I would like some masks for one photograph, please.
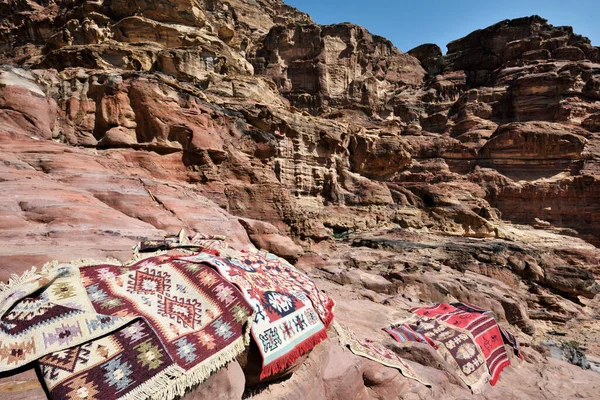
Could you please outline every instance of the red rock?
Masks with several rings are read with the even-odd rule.
[[[322,268],[327,266],[326,262],[318,254],[314,253],[309,253],[307,252],[298,258],[297,262],[293,265],[297,268],[305,272],[311,272],[315,268]]]
[[[569,129],[560,125],[538,122],[529,123],[514,123],[502,126],[491,136],[489,140],[479,153],[479,157],[489,159],[530,160],[576,159],[580,157],[586,142],[584,137],[579,135],[586,135],[585,131],[579,131],[574,128]]]
[[[0,70],[0,125],[3,130],[22,131],[42,139],[52,139],[57,109],[55,102],[46,98],[45,94],[38,86],[31,82],[31,74],[23,70],[18,69]]]
[[[600,113],[597,113],[590,116],[583,121],[582,122],[582,127],[586,129],[591,132],[600,132]]]
[[[442,72],[443,67],[442,52],[438,45],[432,44],[423,44],[412,49],[407,52],[409,55],[413,56],[418,59],[425,70],[431,75],[435,75]]]
[[[245,379],[244,374],[238,362],[233,361],[225,367],[212,374],[209,378],[196,388],[190,389],[188,394],[184,395],[186,400],[197,400],[211,398],[221,400],[232,400],[241,399],[245,389]]]
[[[515,361],[486,395],[491,398],[592,397],[598,392],[592,374],[549,360],[532,349],[551,330],[564,332],[565,340],[582,342],[591,356],[600,354],[597,293],[600,256],[592,243],[600,243],[599,141],[597,137],[600,93],[599,50],[568,27],[554,27],[538,16],[503,21],[450,43],[445,57],[435,45],[423,45],[404,55],[386,40],[352,24],[322,26],[278,0],[211,2],[114,1],[110,4],[22,1],[3,8],[3,34],[0,40],[0,115],[0,253],[3,257],[0,279],[53,259],[100,258],[130,259],[132,246],[143,237],[158,237],[181,230],[226,235],[234,248],[257,245],[293,260],[337,300],[336,316],[359,334],[385,342],[381,327],[406,315],[409,308],[444,301],[467,301],[490,309],[526,345],[527,363]],[[402,351],[435,386],[430,390],[392,370],[354,356],[329,339],[284,373],[286,381],[271,381],[257,398],[465,398],[471,395],[432,353],[410,346]],[[231,364],[189,396],[240,398],[243,384],[238,364]],[[9,378],[3,389],[21,387],[9,396],[43,396],[26,375]],[[246,386],[256,385],[257,360],[243,364]]]
[[[281,235],[277,228],[269,223],[247,219],[240,219],[239,221],[246,230],[250,239],[257,248],[266,250],[286,259],[295,259],[304,253],[302,247],[294,243],[289,237]]]
[[[548,50],[544,49],[540,49],[538,50],[534,50],[528,51],[522,54],[522,58],[525,60],[546,60],[550,59],[551,55],[551,54]]]
[[[307,109],[312,113],[319,112],[327,108],[328,103],[332,106],[346,103],[376,107],[381,103],[378,92],[392,93],[400,85],[419,85],[425,73],[415,58],[401,53],[386,40],[372,35],[361,27],[349,24],[341,24],[323,27],[313,24],[281,26],[271,30],[261,46],[256,52],[256,57],[253,62],[256,70],[273,78],[282,92],[298,107]],[[358,52],[353,53],[344,52],[350,42],[359,44]],[[371,69],[362,74],[354,65],[371,65]],[[289,49],[292,42],[297,45],[291,52]],[[306,95],[297,95],[303,91]],[[320,92],[323,96],[315,96]]]

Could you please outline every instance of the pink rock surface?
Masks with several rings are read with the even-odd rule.
[[[309,16],[277,0],[215,2],[208,5],[186,0],[97,3],[25,0],[6,7],[0,51],[0,280],[55,259],[129,259],[138,240],[186,230],[227,236],[233,248],[261,247],[294,261],[337,301],[336,317],[359,334],[390,344],[381,327],[408,314],[409,308],[444,301],[467,301],[492,310],[524,345],[526,361],[514,360],[497,385],[480,396],[488,398],[596,398],[598,391],[598,374],[546,357],[540,343],[550,338],[575,345],[594,359],[600,356],[599,294],[600,244],[600,104],[600,49],[568,28],[554,27],[538,15],[501,22],[449,43],[446,56],[434,45],[422,45],[404,55],[388,41],[352,24],[317,25]],[[471,398],[471,394],[429,348],[407,345],[396,348],[434,386],[430,389],[378,364],[352,355],[332,338],[315,348],[288,378],[256,386],[246,365],[231,364],[187,396],[194,398],[370,399],[375,398]],[[44,398],[31,370],[0,379],[1,398]]]

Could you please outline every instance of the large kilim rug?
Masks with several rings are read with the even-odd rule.
[[[263,358],[263,366],[260,376],[261,380],[284,369],[305,353],[327,337],[326,329],[332,320],[334,302],[318,290],[312,280],[285,261],[269,253],[263,252],[251,252],[243,253],[230,249],[220,249],[221,257],[206,253],[181,257],[182,261],[208,264],[214,267],[220,274],[238,287],[255,310],[251,332]]]
[[[485,356],[473,337],[467,330],[453,326],[442,321],[419,315],[414,315],[406,319],[383,329],[400,342],[409,341],[427,342],[433,345],[444,360],[452,367],[455,372],[471,389],[475,393],[483,393],[490,378],[485,361]],[[407,334],[414,331],[415,335]]]
[[[127,266],[94,263],[79,267],[70,264],[47,267],[40,274],[30,273],[0,288],[0,371],[13,369],[37,358],[51,397],[60,399],[72,397],[76,398],[169,399],[185,394],[186,389],[203,381],[212,373],[234,359],[243,351],[249,339],[249,326],[253,309],[235,287],[207,265],[192,263],[162,255],[147,258]]]
[[[416,314],[428,317],[461,329],[467,330],[474,337],[477,344],[483,352],[491,377],[490,385],[495,385],[500,376],[501,371],[510,364],[509,357],[504,346],[504,342],[502,334],[494,317],[484,312],[469,312],[464,310],[469,306],[463,305],[459,308],[444,303],[435,306],[420,308],[411,310]]]

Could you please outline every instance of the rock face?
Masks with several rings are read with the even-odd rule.
[[[438,45],[432,44],[423,44],[412,49],[408,51],[408,54],[418,59],[421,64],[426,71],[432,76],[440,74],[443,70],[443,63],[442,52]]]
[[[419,85],[423,81],[424,74],[417,60],[400,52],[386,39],[374,36],[361,27],[349,24],[322,26],[311,24],[294,24],[273,28],[262,42],[262,47],[257,48],[253,62],[256,72],[267,75],[275,81],[280,92],[296,106],[307,110],[313,114],[319,114],[337,108],[358,108],[370,112],[376,112],[397,89]]]
[[[554,27],[538,16],[500,22],[450,43],[446,55],[429,43],[403,54],[388,41],[352,24],[317,25],[309,16],[276,0],[65,1],[0,1],[0,229],[2,264],[0,279],[53,259],[106,258],[128,259],[137,240],[187,230],[227,235],[233,247],[258,246],[297,263],[338,301],[340,319],[361,334],[384,340],[379,328],[405,315],[409,307],[443,301],[466,301],[494,310],[526,346],[526,362],[517,361],[487,397],[594,397],[598,392],[597,375],[546,357],[540,343],[548,339],[575,342],[590,360],[600,356],[599,312],[600,227],[600,49],[568,27]],[[311,392],[317,398],[466,398],[470,395],[428,351],[411,347],[399,351],[435,383],[431,390],[388,369],[350,355],[332,339],[313,351],[289,381],[270,383],[261,393],[240,383],[240,366],[234,363],[188,396],[202,398],[223,386],[222,399],[248,396],[295,399]],[[11,396],[44,397],[32,376],[26,373],[0,381],[0,392]]]

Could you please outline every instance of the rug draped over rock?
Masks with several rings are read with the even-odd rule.
[[[511,364],[508,355],[504,346],[504,342],[496,321],[492,316],[478,312],[474,313],[464,311],[449,304],[441,304],[436,306],[422,308],[411,310],[416,314],[429,317],[434,318],[438,321],[442,321],[457,328],[465,329],[472,334],[483,353],[491,376],[490,384],[495,385],[503,368]]]
[[[339,340],[341,344],[349,349],[356,355],[367,358],[386,366],[399,370],[404,376],[415,380],[427,386],[431,387],[431,383],[418,375],[411,366],[406,363],[398,354],[378,343],[369,339],[359,340],[353,332],[349,328],[334,321],[333,326],[336,331]]]
[[[187,389],[205,380],[210,374],[236,358],[245,348],[249,339],[249,327],[253,310],[238,290],[209,266],[160,255],[146,258],[126,266],[94,263],[78,267],[72,264],[45,267],[41,274],[30,273],[1,287],[0,308],[2,315],[0,322],[0,371],[7,371],[39,358],[40,368],[52,398],[73,398],[171,399],[184,394]]]
[[[16,369],[45,355],[81,344],[112,332],[130,322],[131,318],[100,315],[94,309],[81,282],[79,269],[73,265],[46,266],[39,274],[34,271],[27,272],[21,277],[14,276],[9,284],[0,284],[0,372]]]
[[[485,358],[483,353],[472,336],[467,330],[458,328],[444,322],[431,318],[414,315],[406,319],[383,329],[399,341],[407,341],[404,335],[407,330],[414,331],[430,340],[442,358],[448,363],[463,382],[470,387],[473,393],[483,393],[490,378],[485,362]]]
[[[516,355],[522,358],[520,347],[516,338],[497,324],[496,317],[493,312],[465,303],[444,304],[429,307],[417,308],[411,311],[416,315],[383,329],[398,341],[414,341],[428,343],[437,349],[444,359],[452,365],[462,379],[476,393],[481,392],[488,379],[491,385],[495,385],[499,378],[501,371],[511,363],[504,344],[510,345],[514,350]]]
[[[240,252],[230,249],[220,249],[221,257],[208,253],[201,253],[196,255],[181,257],[180,260],[187,262],[205,263],[215,268],[224,277],[240,289],[249,303],[254,307],[255,311],[251,332],[263,358],[263,366],[260,376],[261,380],[277,373],[290,365],[302,355],[327,337],[326,329],[333,319],[334,301],[319,291],[313,281],[284,260],[265,252]]]
[[[517,339],[509,332],[504,328],[498,324],[498,327],[502,336],[504,343],[508,345],[513,348],[514,354],[523,360],[523,357],[520,345]],[[497,321],[497,317],[495,313],[489,310],[486,310],[468,303],[462,303],[458,302],[456,303],[452,303],[451,305],[463,311],[470,313],[478,313],[486,315],[492,318]]]

